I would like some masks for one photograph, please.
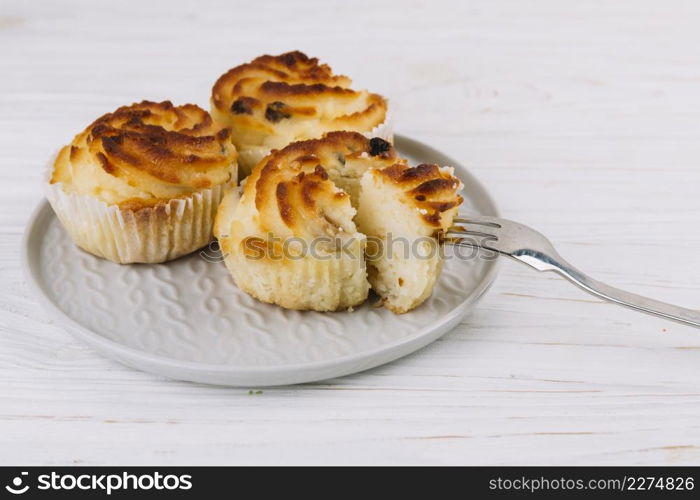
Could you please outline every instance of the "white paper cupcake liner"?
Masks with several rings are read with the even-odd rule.
[[[374,127],[371,131],[364,133],[365,137],[370,138],[378,137],[387,141],[393,144],[394,140],[393,133],[394,135],[394,119],[395,107],[392,100],[387,100],[387,110],[384,121],[378,125]]]
[[[212,239],[212,229],[216,210],[228,185],[221,185],[197,192],[188,197],[173,199],[166,203],[136,210],[120,208],[116,205],[110,205],[94,197],[64,191],[62,183],[51,184],[49,180],[53,167],[53,160],[47,170],[44,180],[46,196],[61,223],[77,245],[92,254],[121,264],[136,263],[158,263],[171,260],[194,251],[208,244]]]

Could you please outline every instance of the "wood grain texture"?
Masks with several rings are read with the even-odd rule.
[[[318,56],[362,85],[390,96],[399,104],[397,131],[431,144],[462,160],[493,193],[504,215],[535,227],[551,237],[567,260],[610,284],[690,307],[700,307],[700,77],[699,3],[691,1],[582,2],[481,0],[466,2],[263,2],[117,2],[1,0],[0,17],[0,464],[62,464],[407,463],[458,464],[700,464],[700,338],[698,331],[603,304],[557,278],[506,261],[495,287],[469,319],[438,342],[407,358],[361,374],[321,383],[267,390],[260,394],[163,380],[124,368],[95,354],[53,324],[30,295],[20,269],[18,250],[24,225],[41,196],[38,179],[48,157],[99,114],[143,98],[207,104],[211,84],[224,70],[261,53],[300,49]]]

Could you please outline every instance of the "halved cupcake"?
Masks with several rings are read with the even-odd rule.
[[[439,248],[438,233],[449,225],[462,199],[456,193],[462,184],[446,169],[424,165],[412,168],[397,155],[393,147],[381,138],[368,139],[356,132],[332,132],[319,139],[296,142],[264,158],[245,181],[240,195],[232,190],[223,201],[217,215],[214,232],[219,241],[227,266],[239,288],[262,301],[293,309],[328,311],[349,308],[365,301],[371,284],[389,309],[400,314],[416,307],[429,296],[440,270],[440,252],[423,256],[422,251]],[[418,254],[399,258],[380,252],[389,238],[404,239],[410,245],[417,241]],[[375,248],[367,249],[367,236],[371,236]]]
[[[211,105],[214,119],[232,128],[234,142],[240,154],[240,177],[246,177],[256,164],[273,149],[279,149],[295,141],[317,138],[330,131],[354,131],[364,133],[368,137],[379,137],[392,142],[391,116],[387,99],[377,94],[350,88],[351,80],[345,76],[332,74],[331,67],[296,51],[276,56],[265,55],[230,70],[219,78],[213,87]]]
[[[49,170],[46,186],[48,199],[62,224],[78,246],[95,255],[119,263],[156,263],[173,259],[198,249],[211,241],[214,216],[225,191],[237,179],[237,153],[230,140],[230,130],[214,123],[209,113],[194,105],[175,106],[168,101],[159,103],[144,101],[137,104],[122,107],[97,119],[60,151]]]
[[[368,156],[369,140],[359,133],[335,132],[321,139],[296,142],[264,158],[244,182],[239,201],[234,190],[227,196],[220,207],[214,230],[225,258],[225,262],[239,288],[262,301],[276,304],[291,309],[329,311],[349,308],[365,301],[369,290],[364,257],[365,236],[357,231],[353,218],[356,212],[349,193],[359,194],[359,179],[374,160],[385,166],[392,164],[392,157],[378,158]]]

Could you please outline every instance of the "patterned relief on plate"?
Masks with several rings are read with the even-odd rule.
[[[432,296],[425,304],[410,313],[398,316],[382,308],[373,308],[369,302],[352,312],[326,313],[292,311],[259,302],[237,289],[223,263],[208,262],[194,254],[167,264],[122,266],[92,256],[76,247],[55,218],[50,218],[42,238],[40,256],[42,278],[53,302],[69,316],[86,328],[123,345],[173,359],[240,366],[265,366],[304,363],[337,358],[365,351],[412,336],[450,312],[468,297],[488,266],[481,260],[448,260]]]

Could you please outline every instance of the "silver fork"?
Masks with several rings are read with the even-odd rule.
[[[560,256],[551,243],[544,235],[526,226],[509,220],[493,217],[477,215],[463,215],[454,219],[454,224],[447,232],[445,241],[456,245],[482,248],[507,256],[524,263],[540,271],[554,271],[584,290],[597,297],[646,313],[700,328],[700,311],[684,308],[631,293],[608,285],[589,277],[575,268]]]

